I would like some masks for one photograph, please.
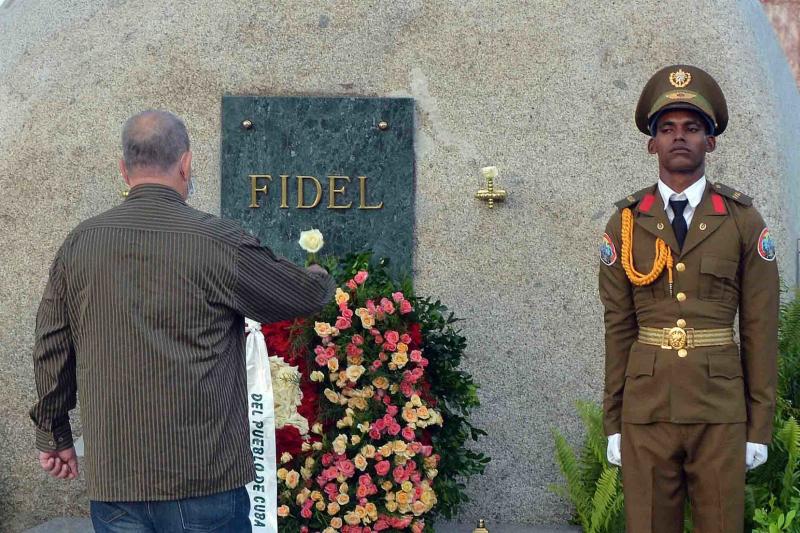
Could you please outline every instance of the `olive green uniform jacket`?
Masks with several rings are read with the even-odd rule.
[[[761,443],[770,443],[775,402],[779,284],[773,244],[762,218],[749,198],[721,184],[709,185],[694,214],[684,245],[680,250],[656,185],[621,200],[606,227],[607,252],[599,269],[599,292],[605,308],[605,355],[604,426],[607,434],[621,433],[621,422],[643,424],[655,422],[690,423],[747,423],[747,441]],[[739,310],[739,346],[733,344],[688,349],[688,355],[679,358],[678,351],[637,342],[639,327],[673,328],[681,318],[689,329],[731,328]],[[658,236],[670,246],[675,263],[673,288],[670,294],[667,269],[649,286],[633,286],[622,267],[621,210],[630,207],[634,220],[633,251],[634,265],[641,274],[652,270]]]

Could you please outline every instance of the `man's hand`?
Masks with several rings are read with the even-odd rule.
[[[751,470],[765,463],[768,457],[768,449],[767,445],[763,444],[747,442],[746,447],[746,454],[745,461],[747,470]]]
[[[313,264],[307,267],[306,266],[307,271],[314,273],[325,274],[327,275],[328,273],[324,268],[317,264]]]
[[[78,461],[74,446],[57,452],[39,452],[39,461],[42,468],[52,476],[59,479],[77,479],[79,471]]]
[[[609,436],[608,438],[607,453],[607,458],[608,462],[617,466],[621,466],[622,459],[621,456],[621,434],[617,433]]]

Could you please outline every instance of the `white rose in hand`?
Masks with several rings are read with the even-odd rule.
[[[317,229],[310,229],[312,230],[302,231],[298,242],[301,248],[309,253],[314,254],[318,252],[324,245],[324,239],[322,233]]]

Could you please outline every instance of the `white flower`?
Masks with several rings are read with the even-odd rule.
[[[484,178],[496,178],[498,174],[498,170],[497,167],[493,166],[489,166],[487,167],[483,167],[481,170],[481,174],[482,174]]]
[[[275,421],[275,428],[279,429],[288,424],[297,428],[302,436],[308,434],[309,429],[308,420],[297,412],[297,407],[301,404],[303,396],[299,386],[301,377],[297,367],[290,366],[281,357],[271,356],[269,358],[273,389]]]
[[[310,229],[312,230],[302,231],[298,242],[301,248],[310,253],[316,253],[324,246],[324,239],[322,233],[317,229]]]

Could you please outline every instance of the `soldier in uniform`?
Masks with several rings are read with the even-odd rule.
[[[604,309],[606,358],[605,365],[604,420],[610,462],[622,465],[627,528],[632,532],[682,532],[685,500],[689,498],[696,532],[740,532],[743,528],[745,471],[764,462],[771,437],[775,398],[779,286],[773,239],[750,197],[720,183],[711,183],[706,177],[705,154],[713,151],[729,120],[725,99],[716,81],[703,70],[683,64],[660,69],[645,85],[635,113],[637,128],[649,136],[648,152],[658,157],[659,181],[619,201],[602,240],[599,290]],[[735,344],[734,319],[739,312],[739,345]]]

